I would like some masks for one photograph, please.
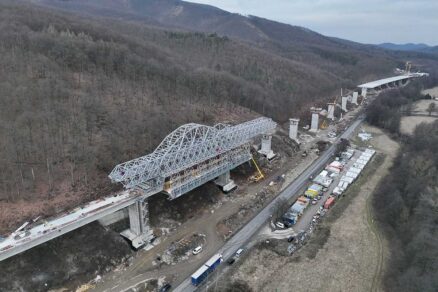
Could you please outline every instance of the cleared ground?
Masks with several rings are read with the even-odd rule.
[[[385,243],[373,225],[372,214],[367,207],[369,196],[388,170],[398,149],[398,144],[390,139],[377,128],[365,127],[366,131],[373,134],[373,138],[370,142],[379,152],[385,154],[383,162],[370,165],[369,167],[375,167],[374,171],[368,172],[368,176],[361,179],[362,184],[357,186],[357,193],[348,206],[334,223],[330,225],[328,229],[321,227],[312,237],[309,243],[293,256],[281,256],[272,249],[263,247],[251,250],[241,266],[237,267],[232,276],[233,281],[245,281],[255,291],[288,291],[292,290],[297,291],[363,291],[378,290],[380,277],[384,265]],[[336,212],[336,206],[330,212]],[[337,207],[342,207],[340,202]]]
[[[430,89],[424,90],[421,92],[424,94],[429,94],[433,97],[438,98],[438,87],[435,87]]]
[[[401,118],[400,131],[402,134],[411,135],[414,131],[416,127],[417,126],[422,123],[430,123],[434,122],[437,118],[437,117],[417,116],[407,116]]]

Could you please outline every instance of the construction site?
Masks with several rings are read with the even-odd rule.
[[[195,124],[182,125],[164,139],[153,153],[115,166],[109,177],[115,183],[122,184],[126,190],[81,206],[52,218],[34,218],[0,239],[0,269],[9,275],[0,280],[0,286],[10,290],[20,289],[42,291],[53,289],[108,291],[128,291],[138,289],[153,291],[167,285],[176,291],[193,291],[200,286],[220,283],[221,272],[234,281],[258,275],[259,270],[249,271],[247,265],[256,259],[246,254],[255,249],[258,254],[274,252],[291,255],[305,245],[318,225],[346,196],[378,156],[379,150],[371,144],[363,145],[352,140],[368,141],[373,136],[365,130],[358,131],[363,119],[362,109],[383,90],[406,85],[411,78],[421,77],[423,73],[412,74],[406,72],[402,75],[357,86],[363,91],[341,90],[340,95],[330,100],[326,108],[311,107],[306,116],[291,118],[287,125],[278,125],[271,118],[261,117],[237,125],[221,124],[210,126]],[[62,277],[55,280],[59,272],[50,268],[51,261],[43,262],[37,272],[32,271],[34,255],[46,253],[49,260],[54,253],[67,251],[68,256],[63,259],[57,257],[58,265],[67,267]],[[83,238],[87,231],[104,236],[105,240],[97,239],[95,247],[90,241],[88,248],[76,251],[72,246]],[[81,272],[83,263],[74,258],[92,254],[101,249],[101,263],[87,263]],[[255,282],[249,285],[255,290],[264,290]],[[23,281],[28,276],[32,281]]]

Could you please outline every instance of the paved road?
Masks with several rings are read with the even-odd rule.
[[[241,245],[245,245],[256,232],[260,229],[263,224],[269,220],[272,209],[278,201],[284,199],[288,200],[297,193],[309,182],[308,178],[325,166],[332,157],[336,149],[336,143],[335,143],[326,151],[308,168],[294,181],[287,187],[269,204],[263,209],[250,221],[228,241],[217,251],[222,254],[225,261],[233,255]],[[363,121],[364,117],[361,116],[349,126],[346,130],[336,141],[337,141],[341,138],[349,138],[355,130]],[[189,278],[181,283],[174,291],[183,291],[185,292],[194,291],[197,289],[191,283]]]

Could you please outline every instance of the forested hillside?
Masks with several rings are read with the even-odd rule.
[[[374,205],[380,222],[389,236],[391,248],[391,256],[385,279],[385,285],[389,291],[438,291],[437,265],[438,253],[438,156],[437,148],[438,142],[438,120],[431,124],[422,124],[416,128],[413,136],[408,138],[402,149],[390,174],[385,178],[385,182],[374,195]]]
[[[400,60],[385,56],[354,52],[355,62],[345,62],[344,54],[319,57],[314,52],[288,47],[293,58],[288,58],[249,44],[220,35],[168,30],[138,22],[117,21],[111,18],[91,18],[59,12],[30,4],[5,0],[0,3],[0,159],[2,166],[0,173],[0,233],[9,230],[24,220],[39,215],[49,215],[87,200],[108,194],[113,187],[106,176],[114,165],[152,151],[165,135],[183,123],[196,122],[211,124],[217,121],[237,122],[259,115],[267,115],[282,123],[292,116],[304,116],[309,106],[329,99],[340,86],[352,87],[366,76],[386,76]]]

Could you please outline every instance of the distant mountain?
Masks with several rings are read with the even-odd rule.
[[[319,44],[327,46],[332,46],[336,44],[334,40],[302,27],[289,25],[253,16],[245,16],[225,11],[213,6],[187,2],[178,0],[55,0],[30,0],[30,2],[42,4],[66,10],[101,16],[112,16],[126,20],[135,20],[142,19],[148,22],[156,22],[167,27],[181,28],[193,31],[212,32],[226,36],[256,43],[275,42],[291,44],[299,44],[306,43]]]
[[[429,45],[422,43],[415,44],[415,43],[398,44],[390,43],[384,43],[376,45],[382,48],[390,50],[407,51],[416,51],[423,52],[427,51],[431,48]]]

